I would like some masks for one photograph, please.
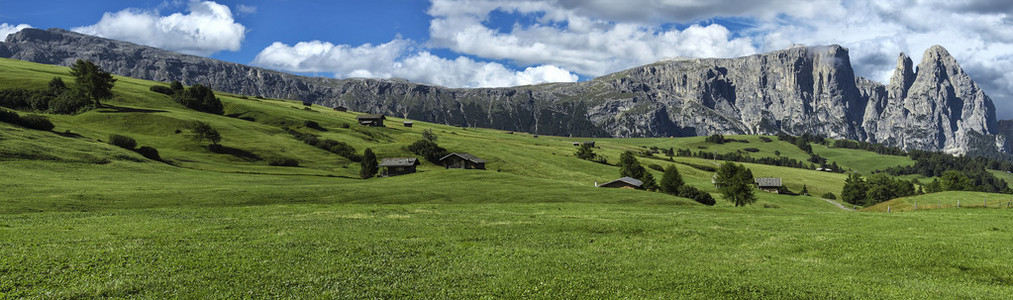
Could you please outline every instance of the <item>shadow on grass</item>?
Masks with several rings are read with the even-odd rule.
[[[105,113],[151,113],[166,112],[168,111],[160,110],[146,109],[127,107],[122,107],[114,106],[106,104],[103,104],[100,112]]]
[[[220,145],[209,145],[208,148],[211,152],[222,154],[228,154],[247,161],[259,161],[262,159],[255,154],[248,151],[236,148]]]

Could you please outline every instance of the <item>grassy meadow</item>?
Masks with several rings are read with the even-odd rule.
[[[490,129],[453,127],[416,121],[411,129],[401,126],[402,119],[389,116],[383,129],[357,126],[355,114],[289,100],[222,94],[224,117],[187,110],[164,95],[147,90],[154,82],[119,77],[107,107],[75,115],[47,115],[57,127],[46,133],[0,122],[0,298],[278,298],[934,298],[1013,298],[1013,266],[1009,217],[1013,210],[998,207],[922,209],[922,203],[949,203],[958,198],[1001,200],[1008,195],[948,192],[891,200],[891,214],[874,205],[859,212],[844,211],[821,198],[757,193],[758,203],[736,208],[722,198],[710,182],[715,161],[695,158],[638,157],[643,165],[677,166],[688,184],[713,194],[719,203],[713,207],[661,193],[593,187],[619,177],[619,167],[576,159],[572,142],[590,139],[531,135]],[[359,153],[369,147],[380,157],[415,156],[405,148],[429,128],[438,135],[437,143],[451,151],[471,153],[488,161],[486,170],[448,170],[423,160],[418,173],[386,178],[358,179],[359,163],[295,140],[283,127],[347,143]],[[750,155],[782,155],[805,161],[806,154],[791,144],[752,136],[732,136],[750,143],[708,144],[702,138],[596,139],[596,152],[615,164],[621,153],[653,147],[732,152],[750,146],[760,150]],[[845,174],[745,163],[757,177],[781,177],[788,188],[797,192],[804,184],[812,195],[840,194]],[[0,87],[42,89],[54,75],[73,83],[66,68],[0,59]],[[905,157],[882,156],[865,151],[814,146],[815,152],[844,167],[865,172],[887,166],[913,163]],[[227,153],[213,153],[190,137],[189,125],[198,119],[220,130]],[[149,160],[136,153],[104,143],[112,133],[134,137],[140,146],[155,146],[165,162]],[[269,166],[267,160],[279,156],[299,160],[299,167]],[[304,127],[306,120],[319,123],[323,130]],[[918,201],[919,211],[907,210],[903,205]]]

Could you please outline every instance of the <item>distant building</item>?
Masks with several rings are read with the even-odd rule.
[[[634,178],[628,177],[623,177],[618,179],[611,181],[598,185],[598,187],[611,188],[637,189],[641,187],[643,183],[639,180]]]
[[[781,178],[771,177],[762,177],[754,179],[758,189],[768,192],[773,193],[779,193],[782,186]]]
[[[591,148],[595,147],[595,143],[594,141],[591,141],[587,142],[572,142],[573,146],[590,145]]]
[[[355,117],[360,125],[371,126],[382,127],[384,126],[383,122],[385,119],[384,115],[380,114],[365,114]]]
[[[468,153],[451,153],[439,159],[440,164],[445,166],[446,168],[463,169],[485,169],[486,161]]]
[[[381,175],[385,177],[390,176],[394,176],[412,173],[416,173],[416,167],[420,164],[417,158],[383,158],[378,166],[382,168]]]
[[[332,108],[336,111],[345,112],[349,109],[347,107],[343,106],[339,106]]]
[[[413,127],[413,122],[411,121],[404,121],[403,124],[404,127]]]

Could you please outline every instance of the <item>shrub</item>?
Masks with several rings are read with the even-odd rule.
[[[722,144],[726,142],[728,142],[727,141],[723,135],[719,134],[714,134],[710,136],[708,136],[705,140],[705,142],[717,144]]]
[[[317,122],[308,120],[306,121],[304,121],[304,127],[314,129],[323,131],[324,129]]]
[[[829,192],[828,192],[824,194],[820,197],[827,199],[835,200],[837,199],[835,195],[833,193]]]
[[[268,160],[268,164],[271,166],[276,166],[295,167],[299,166],[299,161],[295,159],[284,157],[279,156],[277,157],[273,157]]]
[[[20,125],[30,128],[38,130],[48,131],[52,130],[55,126],[49,119],[43,116],[37,115],[27,115],[21,117]]]
[[[772,139],[769,138],[764,136],[762,136],[758,138],[762,141],[761,142],[765,143],[772,142]]]
[[[134,151],[149,159],[160,161],[162,160],[156,148],[148,146],[143,146],[139,148]]]
[[[302,102],[304,106],[312,106],[312,102],[304,101]]]
[[[410,151],[425,158],[427,160],[434,163],[438,163],[439,159],[450,153],[445,149],[439,146],[434,142],[427,140],[423,139],[411,144],[408,148]]]
[[[665,171],[663,167],[661,165],[657,164],[652,164],[648,165],[649,168],[662,172],[664,172]]]
[[[350,128],[350,124],[346,123],[342,123],[340,126],[342,128],[346,128],[344,129]]]
[[[108,143],[112,145],[131,150],[135,148],[137,144],[133,138],[126,136],[115,134],[111,134],[109,137]]]
[[[171,88],[167,86],[159,85],[154,85],[149,88],[150,91],[166,95],[173,95],[175,91]]]
[[[716,200],[708,193],[701,191],[693,186],[687,185],[683,185],[678,188],[678,192],[677,196],[688,198],[692,199],[697,202],[705,205],[712,206],[716,204]]]
[[[4,109],[0,109],[0,122],[3,122],[13,124],[20,124],[21,119],[19,115],[15,112]]]
[[[73,89],[72,90],[68,90],[55,97],[50,103],[50,107],[49,108],[51,112],[59,114],[75,114],[90,107],[93,103],[80,89]]]
[[[757,148],[744,148],[743,150],[748,152],[755,153],[761,151]]]

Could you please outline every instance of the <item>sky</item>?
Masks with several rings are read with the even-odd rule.
[[[812,46],[838,44],[848,48],[857,75],[887,84],[901,52],[909,54],[917,65],[926,49],[937,44],[945,47],[995,102],[999,119],[1013,119],[1013,0],[801,1],[785,0],[545,0],[502,1],[492,0],[369,1],[277,0],[241,1],[152,1],[22,1],[0,0],[0,39],[24,28],[60,28],[233,62],[304,75],[332,77],[404,78],[416,82],[453,87],[498,87],[541,83],[580,81],[672,57],[736,57],[784,49],[797,44]]]

